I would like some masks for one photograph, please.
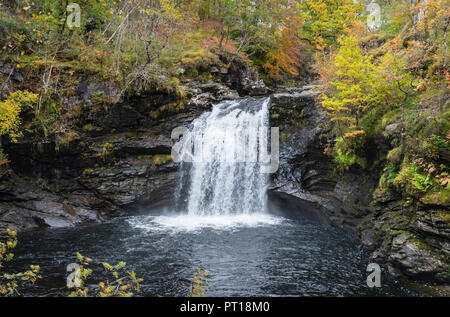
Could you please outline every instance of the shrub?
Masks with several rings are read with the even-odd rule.
[[[427,175],[422,174],[419,167],[415,164],[403,164],[402,168],[396,177],[393,182],[395,186],[398,190],[405,190],[407,194],[415,196],[428,192],[435,184],[435,183],[429,174]]]
[[[401,146],[393,149],[388,153],[387,158],[391,164],[398,165],[400,164],[403,158]]]
[[[220,66],[220,61],[217,55],[210,51],[211,46],[208,40],[208,32],[200,31],[189,35],[190,40],[191,42],[189,47],[185,49],[181,56],[181,66],[186,69],[186,74],[194,78],[207,71],[208,71],[209,67],[213,65]]]
[[[343,166],[345,169],[355,164],[358,164],[363,167],[365,166],[365,160],[363,157],[363,153],[365,142],[365,132],[361,130],[356,130],[349,132],[345,133],[343,137],[337,137],[334,149],[334,158],[335,162]]]
[[[135,273],[127,271],[127,275],[120,276],[119,272],[125,269],[126,263],[122,261],[114,265],[104,262],[94,263],[92,259],[84,256],[77,252],[77,260],[78,268],[72,281],[74,285],[66,285],[70,288],[71,287],[75,289],[67,296],[71,297],[131,297],[140,292],[141,288],[140,284],[144,279],[138,278]],[[206,289],[209,284],[207,277],[211,271],[198,269],[192,280],[188,297],[204,297]],[[109,273],[113,278],[110,282],[109,278],[105,281],[95,282],[91,281],[94,270],[89,267],[94,265],[98,265],[102,268],[104,272]],[[88,281],[90,285],[97,285],[94,287],[87,287]]]
[[[368,110],[361,118],[360,123],[361,128],[365,131],[367,135],[375,135],[381,132],[383,125],[383,114],[388,110],[389,106],[387,105],[381,104],[376,107]]]
[[[384,170],[386,176],[386,180],[390,182],[393,182],[397,176],[398,174],[398,167],[394,164],[390,162],[388,162],[385,167]]]
[[[448,141],[440,136],[434,134],[429,137],[423,140],[421,144],[420,149],[419,151],[423,153],[423,156],[428,158],[435,159],[439,159],[441,155],[441,153],[445,151],[449,151]]]
[[[63,148],[68,148],[71,142],[79,137],[78,133],[77,133],[74,131],[68,131],[60,135],[56,138],[56,144],[58,149],[62,147]]]
[[[209,284],[208,280],[207,282],[207,277],[210,272],[210,271],[197,268],[197,271],[195,275],[191,284],[190,291],[188,297],[203,297],[206,295],[205,292],[206,289]]]
[[[336,149],[336,152],[337,154],[334,159],[336,163],[340,164],[344,166],[344,168],[347,168],[357,163],[358,159],[358,157],[354,154],[350,154],[342,152],[340,149]]]
[[[127,275],[120,277],[118,272],[125,268],[126,263],[122,261],[114,265],[104,262],[96,263],[101,265],[106,272],[111,274],[113,278],[112,281],[108,280],[98,282],[96,287],[89,288],[85,286],[87,283],[89,278],[93,272],[93,270],[87,267],[92,263],[92,259],[83,256],[77,252],[77,264],[79,264],[79,268],[76,272],[75,278],[72,280],[75,290],[70,293],[67,297],[88,297],[92,296],[101,297],[130,297],[134,296],[133,291],[139,293],[140,291],[140,283],[144,280],[136,276],[135,272],[126,271]]]
[[[22,109],[29,107],[33,108],[36,103],[38,99],[38,95],[25,90],[26,91],[17,90],[16,92],[10,93],[9,97],[4,101],[0,102],[0,135],[8,134],[14,143],[21,134],[19,130],[21,121],[19,116]]]
[[[15,255],[10,251],[17,246],[18,241],[16,236],[16,232],[7,229],[8,239],[4,242],[0,242],[0,296],[10,297],[12,296],[21,295],[18,289],[19,287],[19,281],[31,282],[33,285],[38,279],[43,278],[39,275],[40,267],[36,265],[31,265],[29,270],[24,272],[18,273],[6,273],[2,272],[3,267],[4,263],[11,261]]]
[[[136,94],[158,91],[176,95],[180,100],[186,96],[186,89],[180,84],[180,80],[169,71],[160,67],[158,64],[150,64],[132,71],[127,77],[125,86],[129,94]]]

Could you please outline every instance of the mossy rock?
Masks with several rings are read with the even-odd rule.
[[[169,154],[158,154],[156,155],[142,155],[138,156],[138,159],[143,160],[151,160],[154,165],[158,165],[157,166],[166,164],[172,161],[172,156]]]
[[[97,132],[102,130],[103,129],[92,124],[87,124],[83,126],[82,129],[85,132]]]
[[[438,211],[434,213],[433,212],[433,217],[438,218],[442,220],[447,223],[447,224],[450,228],[450,212],[448,211],[444,211],[444,210],[442,211]]]
[[[396,147],[398,148],[395,148],[388,153],[387,158],[390,162],[396,165],[399,165],[402,161],[402,156],[403,158],[401,147]]]
[[[423,204],[428,205],[436,205],[449,206],[450,204],[450,195],[448,190],[443,190],[443,191],[426,194],[426,195],[420,198],[420,200]]]

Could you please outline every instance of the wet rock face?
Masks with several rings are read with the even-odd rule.
[[[377,263],[385,263],[392,274],[405,276],[412,279],[442,283],[450,282],[448,273],[449,267],[449,248],[448,231],[449,225],[448,221],[443,220],[441,211],[413,209],[403,206],[402,201],[392,201],[388,203],[379,202],[375,199],[372,203],[374,207],[374,211],[364,218],[359,227],[362,240],[372,253],[372,260]],[[424,226],[423,221],[431,221],[433,217],[435,221]]]
[[[46,185],[38,183],[34,180],[13,175],[11,182],[0,184],[0,232],[4,233],[7,227],[17,231],[41,227],[70,227],[81,223],[102,221],[102,216],[95,210],[89,207],[85,200],[86,196],[81,199],[75,195],[69,198],[65,195],[59,195],[52,193]]]
[[[174,188],[177,165],[171,161],[170,156],[173,141],[168,137],[150,132],[130,132],[85,139],[82,147],[78,142],[71,147],[72,160],[68,160],[68,154],[63,151],[55,153],[51,145],[44,147],[44,156],[33,152],[40,146],[28,146],[29,152],[25,151],[27,143],[14,145],[9,152],[13,162],[20,162],[19,157],[26,158],[26,163],[31,166],[25,170],[20,163],[15,168],[22,171],[21,177],[15,174],[4,180],[0,188],[0,231],[4,231],[8,227],[21,230],[39,227],[66,227],[85,222],[97,222],[121,214],[136,204],[147,202],[150,206],[169,202]],[[24,174],[29,174],[26,178],[21,179]],[[38,161],[31,158],[40,157]]]
[[[220,102],[226,100],[230,100],[239,98],[240,96],[238,92],[220,83],[212,81],[208,81],[207,83],[201,83],[194,81],[187,81],[188,90],[188,94],[192,97],[191,98],[188,104],[189,107],[193,107],[199,109],[210,109],[212,105]]]
[[[249,64],[238,56],[230,56],[223,52],[217,52],[223,63],[229,65],[227,69],[220,71],[224,74],[222,81],[229,88],[238,92],[240,96],[264,96],[271,93],[270,89],[265,85],[263,81],[259,79],[259,75],[256,69],[248,65]]]
[[[171,202],[177,171],[177,166],[173,163],[168,163],[163,166],[158,166],[153,163],[151,158],[144,158],[140,159],[129,159],[118,162],[117,166],[94,170],[87,170],[78,180],[83,186],[111,204],[119,211],[124,211],[121,209],[132,209],[133,204],[143,204],[147,203],[150,208],[154,205],[168,204]]]
[[[88,79],[84,79],[79,83],[77,91],[84,101],[90,103],[92,99],[96,94],[100,94],[106,97],[118,97],[119,93],[119,90],[116,84],[111,82],[91,82],[90,83]]]
[[[396,269],[408,276],[423,279],[449,281],[442,275],[442,268],[445,267],[445,263],[440,259],[434,255],[432,251],[427,251],[417,242],[410,241],[406,234],[402,234],[394,239],[392,243],[393,245],[392,249],[388,258],[389,263],[396,266],[391,267],[391,272],[396,273]]]

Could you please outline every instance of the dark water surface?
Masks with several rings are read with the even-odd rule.
[[[99,262],[104,261],[114,264],[122,260],[127,263],[127,269],[135,271],[138,277],[144,278],[141,296],[185,296],[197,267],[210,270],[208,296],[400,296],[415,295],[383,272],[381,289],[369,289],[366,284],[366,268],[369,260],[360,243],[345,232],[332,227],[299,220],[291,220],[265,216],[216,217],[212,218],[135,216],[127,218],[118,218],[106,223],[68,229],[52,229],[29,232],[20,235],[19,245],[15,251],[14,270],[23,270],[31,264],[40,265],[43,277],[34,287],[26,287],[23,293],[27,296],[37,296],[56,292],[66,294],[66,266],[75,261],[77,251]]]

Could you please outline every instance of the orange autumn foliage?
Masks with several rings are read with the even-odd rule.
[[[280,33],[280,38],[276,46],[273,50],[268,52],[267,57],[268,57],[267,61],[262,67],[267,71],[269,79],[270,78],[282,80],[284,76],[299,76],[301,70],[304,66],[304,59],[305,50],[299,39],[298,35],[296,33],[300,26],[300,19],[297,17],[292,17],[287,21],[283,21],[286,26]]]

